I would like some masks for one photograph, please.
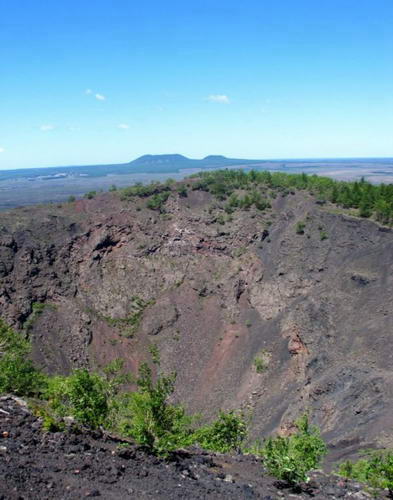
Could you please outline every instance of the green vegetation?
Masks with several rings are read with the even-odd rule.
[[[341,464],[339,468],[339,473],[348,478],[363,482],[374,488],[388,489],[391,496],[393,493],[393,451],[383,450],[385,451],[374,451],[366,452],[366,458],[361,459],[354,463],[347,461]]]
[[[75,426],[85,425],[92,428],[103,427],[125,438],[131,438],[154,454],[166,456],[177,449],[195,444],[205,449],[223,453],[239,451],[247,436],[247,425],[243,415],[233,411],[225,412],[220,411],[216,420],[201,427],[195,426],[196,417],[187,415],[183,407],[169,401],[174,391],[176,374],[160,374],[160,355],[156,345],[151,345],[149,350],[157,372],[155,376],[148,363],[141,363],[137,377],[122,373],[123,363],[117,359],[99,373],[77,368],[68,376],[46,376],[36,369],[28,358],[30,347],[29,342],[0,321],[0,394],[6,392],[33,398],[33,406],[37,415],[42,416],[43,426],[47,431],[62,431],[66,425],[64,417],[73,416]],[[250,448],[263,457],[264,463],[271,474],[292,484],[307,480],[307,473],[317,466],[326,449],[317,429],[309,425],[307,416],[303,416],[296,424],[298,432],[290,437],[268,438],[263,447],[257,442]],[[376,462],[370,462],[370,471],[378,468],[369,483],[390,486],[393,459],[390,454]],[[346,465],[342,473],[355,475],[357,471],[365,468]],[[124,384],[131,381],[136,384],[137,390],[130,392],[124,390]],[[385,482],[376,482],[377,472]]]
[[[325,443],[320,437],[318,428],[309,424],[308,416],[305,415],[296,422],[297,432],[289,437],[277,437],[267,439],[264,447],[261,452],[263,457],[263,461],[269,472],[279,479],[284,480],[291,484],[296,484],[300,482],[309,480],[307,475],[309,471],[318,467],[321,459],[327,452]]]
[[[95,191],[90,191],[84,194],[84,198],[88,199],[92,199],[96,196],[97,192]]]
[[[37,302],[32,304],[32,311],[29,317],[25,323],[24,324],[24,328],[26,332],[30,331],[34,323],[37,319],[43,312],[44,310],[47,306],[47,304],[43,303],[39,303]]]
[[[30,343],[20,334],[16,333],[0,319],[0,393],[12,393],[21,396],[38,396],[45,390],[46,382],[46,377],[38,370],[34,367],[32,362],[28,358],[30,350]]]
[[[157,374],[154,378],[152,370],[146,362],[141,364],[137,378],[121,373],[124,364],[119,360],[111,363],[99,373],[77,368],[68,376],[46,376],[36,369],[28,358],[30,350],[30,343],[0,321],[0,393],[11,393],[26,397],[33,397],[32,404],[36,414],[42,417],[44,429],[48,431],[59,431],[65,428],[65,417],[72,416],[76,426],[84,425],[92,428],[103,427],[124,437],[131,438],[153,453],[165,456],[176,449],[196,443],[209,449],[219,451],[230,451],[238,448],[246,435],[246,425],[242,417],[232,412],[220,412],[218,419],[211,424],[200,428],[193,428],[197,417],[188,416],[182,406],[170,403],[169,398],[173,394],[176,378],[175,372],[168,375]],[[149,350],[154,364],[159,371],[160,357],[157,346],[152,345]],[[133,392],[123,391],[124,384],[131,381],[136,384],[137,390]]]
[[[295,230],[296,230],[296,234],[304,235],[304,231],[306,224],[302,221],[298,221],[300,222],[297,222]]]
[[[188,195],[188,191],[186,185],[182,184],[180,184],[177,188],[176,190],[180,197],[187,197]]]
[[[108,325],[119,329],[122,335],[129,338],[132,337],[137,330],[139,326],[143,316],[145,309],[150,305],[154,304],[154,299],[146,301],[137,296],[133,296],[131,299],[134,312],[128,316],[124,318],[112,318],[108,316],[101,316],[102,319],[106,321]],[[141,248],[145,248],[145,245],[139,247]]]
[[[68,197],[68,203],[72,203],[75,202],[76,198],[75,196],[71,195]]]
[[[43,397],[48,401],[48,406],[57,416],[62,417],[72,415],[79,423],[95,428],[101,425],[105,422],[109,409],[110,386],[105,378],[95,373],[89,373],[86,369],[76,370],[69,376],[65,377],[59,376],[48,378],[48,386]]]
[[[168,399],[173,392],[176,377],[174,373],[167,375],[158,375],[153,383],[151,368],[144,362],[140,368],[136,383],[139,389],[134,392],[121,394],[115,399],[111,425],[112,429],[123,436],[132,438],[138,443],[144,446],[153,453],[164,455],[192,442],[191,436],[192,432],[190,427],[191,418],[186,416],[184,408],[179,405],[169,404]]]
[[[211,424],[202,427],[194,432],[194,439],[201,447],[205,449],[222,453],[225,453],[233,451],[239,451],[242,443],[247,435],[247,426],[245,421],[243,415],[231,411],[227,413],[219,412],[219,418]]]
[[[157,210],[161,213],[163,212],[163,208],[165,203],[169,197],[170,193],[168,192],[163,192],[162,193],[154,194],[148,201],[146,205],[148,209]]]
[[[327,239],[328,239],[328,233],[327,235],[326,231],[322,231],[324,230],[320,231],[320,240],[323,241]]]
[[[117,191],[117,186],[114,184],[113,184],[109,187],[108,191],[111,192]]]
[[[364,180],[352,182],[337,181],[330,178],[303,174],[288,174],[280,172],[256,171],[252,170],[247,173],[243,170],[221,170],[217,171],[201,172],[193,175],[192,189],[208,191],[221,200],[228,199],[228,205],[233,208],[239,207],[247,209],[254,204],[258,208],[264,209],[265,201],[259,206],[260,200],[264,200],[260,190],[269,190],[271,197],[275,198],[278,191],[285,195],[295,190],[306,190],[316,196],[320,202],[329,201],[347,209],[351,208],[357,210],[359,215],[363,217],[372,217],[384,224],[393,224],[393,184],[387,184],[373,185]],[[248,191],[242,198],[238,193],[242,191]]]
[[[144,198],[164,192],[172,190],[171,189],[170,185],[160,184],[161,183],[152,182],[151,184],[145,185],[141,183],[137,183],[134,185],[120,190],[120,198],[123,200],[129,200],[135,197]]]
[[[76,425],[85,425],[92,428],[103,427],[121,436],[133,439],[152,453],[165,456],[181,447],[197,444],[205,449],[223,453],[239,450],[247,436],[247,426],[243,415],[232,411],[219,413],[218,418],[210,424],[195,428],[196,417],[188,416],[182,406],[171,403],[170,398],[174,391],[176,374],[165,375],[158,373],[154,376],[152,370],[147,363],[142,363],[136,378],[122,373],[123,363],[119,360],[111,363],[99,373],[77,368],[68,376],[48,376],[41,373],[28,358],[30,350],[29,342],[0,321],[0,393],[10,393],[33,398],[36,413],[42,417],[44,430],[59,431],[65,428],[64,416],[73,416]],[[309,424],[307,414],[296,422],[297,433],[289,437],[277,437],[268,439],[262,447],[256,444],[250,448],[258,451],[270,473],[292,484],[307,480],[307,475],[310,470],[317,467],[321,458],[326,452],[326,447],[320,436],[317,428]],[[393,483],[393,454],[374,455],[370,460],[354,464],[344,464],[340,470],[342,474],[364,480],[374,486],[391,488]],[[159,372],[160,357],[157,345],[152,345],[149,350],[154,364]],[[133,392],[124,391],[124,384],[133,380],[138,389]]]
[[[263,356],[256,356],[254,359],[253,364],[255,369],[258,374],[260,374],[267,370],[268,365],[267,364],[265,355],[261,355]]]

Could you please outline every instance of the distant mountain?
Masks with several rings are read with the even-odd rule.
[[[154,165],[165,163],[170,163],[172,164],[181,162],[182,163],[186,162],[194,161],[180,154],[171,154],[153,155],[147,154],[129,162],[129,165],[149,165],[156,164]]]
[[[12,170],[6,170],[0,171],[0,180],[17,179],[29,178],[30,179],[39,178],[48,180],[58,178],[60,174],[63,177],[76,177],[80,176],[97,177],[106,176],[110,174],[157,173],[162,173],[177,172],[182,169],[195,168],[210,168],[262,163],[261,160],[230,159],[220,155],[209,155],[202,159],[191,159],[179,154],[173,154],[151,155],[147,154],[129,162],[124,164],[114,164],[74,166],[35,168]]]

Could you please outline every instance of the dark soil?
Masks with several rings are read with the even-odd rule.
[[[107,499],[145,498],[164,499],[240,499],[313,498],[320,499],[351,498],[364,499],[370,497],[359,484],[347,481],[334,475],[328,476],[319,471],[313,474],[310,483],[297,491],[293,491],[266,474],[260,461],[252,456],[235,456],[208,454],[197,450],[179,452],[168,461],[147,454],[138,447],[124,443],[98,432],[87,431],[78,433],[69,431],[62,433],[42,432],[40,420],[32,415],[22,400],[5,396],[0,399],[0,499],[77,499],[95,497]]]

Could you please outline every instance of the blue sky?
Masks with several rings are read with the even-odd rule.
[[[213,154],[250,158],[280,158],[393,156],[393,0],[225,0],[169,0],[137,2],[132,0],[71,0],[56,2],[41,2],[34,0],[0,0],[0,168],[126,162],[145,153],[181,153],[193,158]]]

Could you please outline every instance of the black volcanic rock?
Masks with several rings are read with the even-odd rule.
[[[183,499],[271,499],[281,497],[328,499],[337,498],[366,500],[371,497],[362,490],[363,486],[351,481],[317,472],[311,474],[311,481],[297,488],[296,492],[267,475],[260,460],[252,456],[209,454],[197,449],[179,452],[167,460],[148,455],[139,447],[98,431],[73,432],[69,431],[52,433],[41,431],[41,421],[30,412],[22,400],[6,396],[0,398],[0,498],[34,500],[39,498],[51,500],[65,499],[76,500],[83,498],[101,498],[107,500],[122,500],[126,498]],[[380,498],[386,498],[382,491]]]

